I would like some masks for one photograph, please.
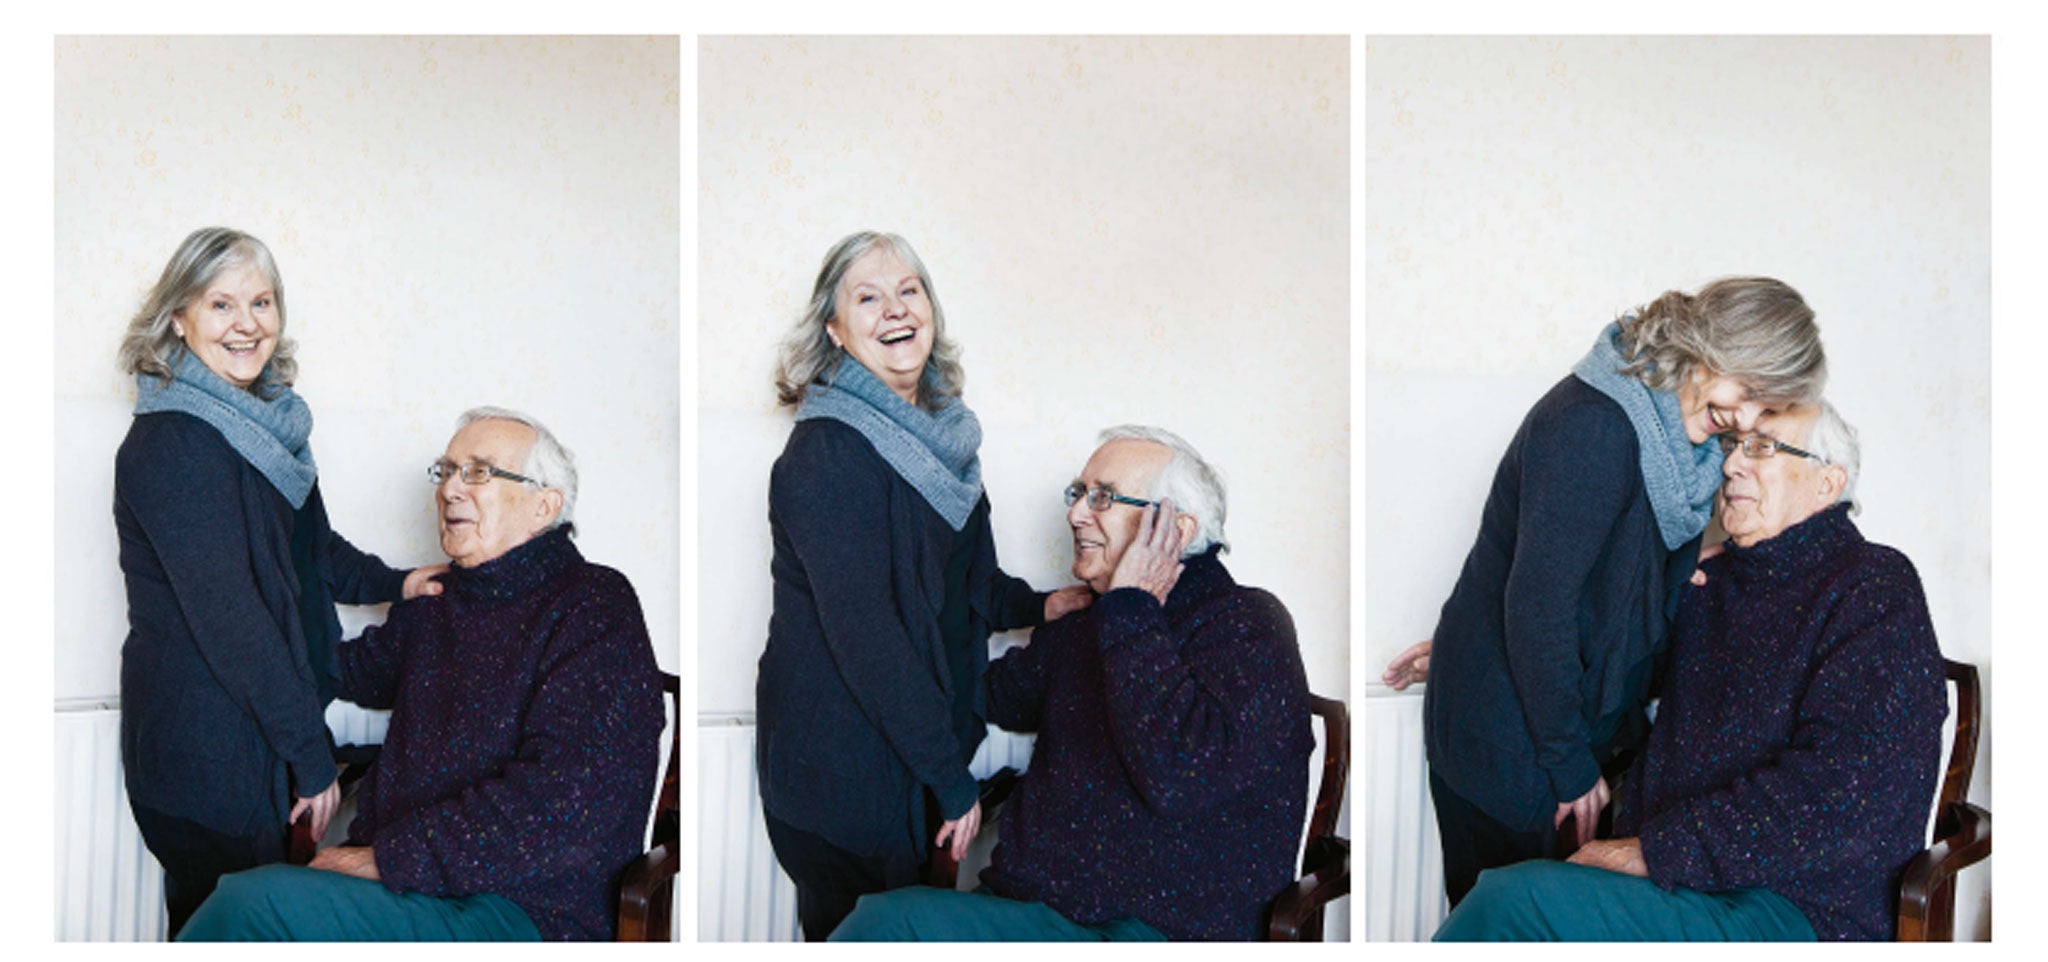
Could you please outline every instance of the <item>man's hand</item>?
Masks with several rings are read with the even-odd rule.
[[[324,849],[318,852],[308,867],[375,881],[382,880],[375,863],[373,846],[345,846]]]
[[[1569,858],[1569,862],[1608,870],[1638,877],[1647,877],[1647,868],[1643,856],[1640,837],[1591,841],[1583,845]]]
[[[406,575],[403,583],[402,596],[406,601],[425,595],[439,595],[443,590],[443,585],[436,578],[450,569],[445,563],[417,567]]]
[[[1094,595],[1092,591],[1086,584],[1081,585],[1071,585],[1054,591],[1047,596],[1044,607],[1044,620],[1049,623],[1073,612],[1087,608],[1092,602]]]
[[[954,861],[958,862],[963,859],[969,845],[978,832],[981,820],[981,809],[977,800],[971,809],[960,818],[944,822],[934,841],[934,846],[945,847],[951,838],[951,854]]]
[[[296,822],[302,813],[311,812],[311,834],[316,844],[324,837],[332,817],[338,809],[340,798],[339,783],[330,783],[327,789],[313,797],[301,797],[296,800],[288,818],[288,824]]]
[[[1144,508],[1139,529],[1134,539],[1126,548],[1111,579],[1111,588],[1138,587],[1151,594],[1163,604],[1184,569],[1180,559],[1189,538],[1182,536],[1175,520],[1177,514],[1169,498]]]
[[[1433,640],[1426,639],[1402,651],[1388,666],[1382,676],[1382,681],[1395,691],[1401,691],[1413,684],[1427,682],[1429,662],[1433,648]]]
[[[1559,803],[1554,818],[1553,827],[1559,826],[1567,816],[1575,817],[1577,842],[1581,848],[1593,840],[1600,814],[1611,796],[1603,775],[1587,793],[1573,801]]]

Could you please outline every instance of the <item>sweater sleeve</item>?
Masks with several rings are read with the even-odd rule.
[[[395,706],[403,657],[403,640],[407,634],[406,626],[422,605],[434,603],[429,599],[419,599],[393,606],[384,625],[371,625],[356,639],[338,646],[336,652],[339,676],[338,696],[364,708],[389,709]]]
[[[647,632],[636,598],[629,607],[587,598],[562,619],[549,641],[540,676],[521,724],[517,750],[498,775],[472,782],[450,796],[398,815],[379,827],[374,843],[376,861],[387,888],[438,896],[537,891],[589,873],[591,865],[609,860],[604,841],[618,838],[624,821],[639,832],[651,797],[664,714]]]
[[[988,722],[1007,731],[1025,733],[1038,731],[1042,724],[1047,690],[1048,663],[1052,649],[1061,642],[1060,633],[1068,620],[1063,620],[1038,627],[1028,643],[1011,649],[990,665],[984,679]]]
[[[336,602],[352,605],[386,603],[400,601],[406,571],[388,566],[379,557],[359,550],[333,529],[327,515],[320,489],[316,484],[310,497],[321,500],[318,510],[319,519],[314,552],[321,575]]]
[[[1111,738],[1135,789],[1148,808],[1166,818],[1193,818],[1232,798],[1263,768],[1287,754],[1295,735],[1307,736],[1306,681],[1292,620],[1278,600],[1263,592],[1241,588],[1202,618],[1192,637],[1182,639],[1170,628],[1159,600],[1139,588],[1120,588],[1097,598]]]
[[[1575,405],[1533,424],[1524,444],[1514,551],[1505,589],[1504,632],[1508,666],[1540,768],[1546,773],[1558,801],[1577,799],[1593,787],[1602,774],[1590,748],[1580,689],[1582,669],[1578,602],[1602,557],[1609,533],[1623,513],[1638,467],[1615,431],[1613,414],[1594,405]]]
[[[964,816],[978,799],[978,786],[963,760],[950,724],[951,709],[936,677],[915,645],[896,602],[889,487],[894,475],[858,434],[829,421],[810,429],[777,463],[771,479],[771,516],[779,521],[805,573],[832,666],[862,712],[913,776],[936,795],[943,818]]]
[[[1732,888],[1799,885],[1799,881],[1863,870],[1888,876],[1909,852],[1882,851],[1900,811],[1925,814],[1939,757],[1940,728],[1946,709],[1927,611],[1914,577],[1909,593],[1867,582],[1846,593],[1830,615],[1822,655],[1811,670],[1788,746],[1766,767],[1741,776],[1718,789],[1674,804],[1646,820],[1640,834],[1650,878],[1661,886],[1713,891]]]
[[[252,530],[246,501],[264,492],[245,492],[244,483],[265,483],[241,470],[239,458],[201,422],[175,419],[158,426],[135,450],[124,449],[117,492],[146,534],[209,673],[224,693],[256,722],[270,748],[289,765],[293,792],[312,797],[334,782],[336,770],[311,667],[303,649],[294,647],[266,603],[255,577],[255,538],[285,535]]]
[[[1043,622],[1045,601],[1050,593],[1035,591],[1028,582],[1002,571],[997,561],[989,512],[981,512],[977,535],[976,582],[972,587],[971,603],[995,631],[1035,627]]]

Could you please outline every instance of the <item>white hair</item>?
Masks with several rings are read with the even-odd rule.
[[[1228,550],[1224,533],[1227,505],[1225,486],[1217,471],[1186,441],[1172,432],[1156,427],[1136,425],[1120,425],[1103,430],[1098,438],[1101,445],[1117,440],[1136,440],[1158,444],[1169,449],[1171,456],[1145,496],[1152,500],[1172,499],[1177,510],[1190,515],[1198,521],[1198,531],[1183,553],[1183,557],[1194,557],[1204,553],[1214,544]]]
[[[1831,402],[1823,399],[1818,402],[1820,410],[1808,430],[1806,438],[1800,445],[1828,465],[1838,465],[1846,471],[1846,479],[1836,503],[1851,503],[1851,515],[1859,513],[1861,507],[1855,496],[1857,482],[1860,471],[1860,445],[1856,429],[1845,420]]]
[[[573,454],[561,444],[548,428],[532,416],[510,409],[493,406],[480,406],[466,411],[459,417],[456,427],[457,432],[479,420],[505,420],[522,424],[532,429],[536,436],[527,453],[523,464],[512,470],[531,478],[538,487],[557,489],[563,496],[562,506],[550,529],[569,525],[573,536],[573,511],[576,503],[578,479]]]

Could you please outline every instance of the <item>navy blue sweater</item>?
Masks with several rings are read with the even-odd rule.
[[[545,939],[609,940],[613,935],[613,885],[621,868],[640,852],[652,800],[665,714],[659,674],[636,593],[619,571],[586,562],[563,529],[554,529],[474,569],[454,568],[441,577],[445,591],[394,605],[385,624],[340,647],[342,696],[366,707],[393,709],[387,737],[350,828],[350,845],[372,845],[386,887],[440,897],[493,893],[520,905]]]
[[[1139,588],[1114,589],[1085,609],[1035,630],[1030,645],[1012,650],[988,669],[989,719],[1007,730],[1038,732],[1029,772],[1003,810],[1000,842],[981,880],[999,896],[1042,903],[1084,925],[1135,917],[1173,939],[1248,940],[1259,938],[1266,904],[1293,879],[1306,805],[1307,763],[1313,747],[1306,679],[1291,618],[1278,600],[1265,591],[1236,584],[1213,551],[1191,560],[1164,605]]]
[[[1671,645],[1669,673],[1650,741],[1620,787],[1615,834],[1640,837],[1650,878],[1662,886],[1706,890],[1764,887],[1796,904],[1822,939],[1890,940],[1897,872],[1923,845],[1947,708],[1941,660],[1917,572],[1900,552],[1866,541],[1838,505],[1748,549],[1736,547],[1706,563],[1707,586],[1688,589]]]
[[[966,765],[983,731],[978,721],[965,731],[956,727],[955,699],[978,700],[990,631],[1030,626],[1042,620],[1045,595],[999,569],[985,497],[958,533],[880,457],[857,429],[831,419],[797,422],[771,476],[769,513],[773,542],[773,609],[757,682],[758,763],[764,808],[778,819],[848,851],[869,855],[926,851],[924,792],[931,791],[944,818],[958,818],[974,805],[979,790]],[[968,610],[963,672],[949,662],[941,619],[948,608],[946,567],[962,537],[969,540],[964,582]],[[964,690],[955,681],[964,673],[978,681]],[[971,718],[986,715],[976,704]]]
[[[298,511],[213,428],[188,414],[164,412],[137,416],[116,456],[114,512],[127,591],[129,632],[122,650],[121,682],[123,771],[132,803],[240,836],[259,818],[276,827],[285,823],[293,795],[313,796],[333,782],[335,771],[321,694],[329,653],[341,635],[333,604],[396,601],[405,574],[358,550],[331,529],[317,485]],[[302,577],[308,561],[315,577]]]
[[[1427,753],[1432,770],[1460,795],[1503,824],[1526,832],[1548,828],[1559,802],[1573,800],[1591,789],[1616,753],[1639,742],[1654,664],[1682,585],[1697,555],[1697,539],[1675,553],[1665,549],[1641,475],[1636,434],[1621,406],[1577,378],[1568,375],[1537,402],[1515,434],[1494,477],[1476,539],[1437,626],[1425,700]]]

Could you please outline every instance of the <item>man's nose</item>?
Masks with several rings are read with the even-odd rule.
[[[1085,495],[1076,499],[1073,504],[1068,507],[1067,518],[1071,526],[1077,526],[1093,522],[1093,515],[1088,506],[1088,500]]]

